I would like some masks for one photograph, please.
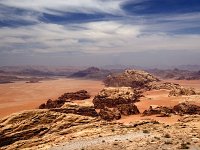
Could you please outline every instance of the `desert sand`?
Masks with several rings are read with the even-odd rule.
[[[37,108],[41,104],[45,102],[49,99],[56,99],[61,95],[66,92],[74,92],[83,89],[87,90],[91,94],[92,98],[86,101],[91,102],[93,98],[104,86],[101,81],[87,80],[73,79],[61,78],[63,79],[43,81],[39,83],[26,83],[21,81],[19,82],[7,84],[0,84],[0,118],[4,117],[13,113],[18,112],[23,110],[27,110]],[[135,103],[140,111],[141,112],[149,108],[150,105],[158,105],[172,107],[177,104],[184,101],[191,100],[194,104],[200,105],[200,97],[193,97],[193,98],[185,96],[179,97],[168,97],[168,90],[154,90],[150,91],[144,93],[144,97],[140,100],[142,101]],[[177,116],[173,116],[169,118],[165,118],[152,116],[148,117],[143,117],[140,115],[134,115],[130,116],[124,117],[119,121],[123,123],[127,123],[139,120],[145,120],[151,118],[153,118],[161,122],[169,123],[168,124],[174,123],[180,118]],[[198,91],[200,91],[200,81],[196,80],[187,81],[185,80],[167,80],[167,82],[171,82],[178,83],[184,86],[189,87],[194,87]],[[81,101],[77,101],[77,103],[82,103]]]
[[[0,118],[11,114],[19,111],[32,109],[37,108],[41,104],[45,102],[49,99],[55,99],[59,97],[61,95],[66,92],[72,92],[84,89],[86,90],[93,96],[99,92],[104,86],[101,81],[85,80],[74,79],[70,79],[62,78],[63,79],[53,80],[43,81],[39,83],[26,83],[22,81],[8,84],[1,84],[0,87]]]

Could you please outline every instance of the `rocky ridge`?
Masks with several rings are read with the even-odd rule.
[[[178,104],[171,108],[170,107],[160,106],[150,106],[150,108],[149,109],[144,111],[143,113],[144,117],[146,115],[157,115],[163,117],[170,116],[171,114],[180,115],[193,115],[197,114],[200,115],[200,106],[194,105],[195,104],[191,104],[188,102],[184,102],[179,104]]]
[[[88,92],[84,90],[79,90],[81,91],[73,92],[65,93],[57,99],[53,101],[54,100],[49,99],[46,103],[46,104],[44,103],[39,106],[39,109],[46,109],[55,108],[59,108],[65,104],[66,102],[70,102],[74,100],[82,100],[89,99],[91,97]]]

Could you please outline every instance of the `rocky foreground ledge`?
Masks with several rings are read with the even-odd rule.
[[[104,121],[96,117],[84,116],[71,113],[67,114],[63,112],[57,112],[44,109],[46,110],[33,110],[15,114],[5,118],[0,121],[0,149],[4,150],[39,149],[51,149],[53,150],[66,149],[70,146],[70,150],[79,150],[83,149],[92,150],[109,149],[107,150],[120,149],[149,149],[200,149],[200,116],[198,115],[183,116],[175,125],[165,125],[153,120],[146,120],[135,122],[125,125],[120,123]]]

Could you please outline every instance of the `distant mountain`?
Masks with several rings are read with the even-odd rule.
[[[185,70],[195,71],[199,71],[200,69],[200,65],[182,65],[177,67],[180,69]]]
[[[57,67],[39,66],[2,66],[4,67],[0,67],[0,73],[3,73],[9,75],[18,75],[27,76],[25,75],[32,76],[68,76],[75,72],[76,72],[84,68],[82,67],[70,67],[72,66],[66,67]]]
[[[75,78],[81,78],[96,79],[103,79],[110,74],[111,74],[111,71],[103,69],[102,69],[95,67],[90,67],[84,70],[79,71],[72,74],[70,77]]]
[[[158,69],[148,69],[147,71],[154,75],[164,79],[169,79],[184,80],[199,80],[200,78],[200,71],[197,71],[185,70],[174,68],[176,69],[168,69],[164,70]]]

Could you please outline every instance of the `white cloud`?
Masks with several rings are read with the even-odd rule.
[[[77,51],[93,53],[109,53],[141,51],[152,50],[200,50],[199,40],[200,42],[200,35],[173,35],[162,33],[158,34],[158,33],[145,34],[141,31],[145,30],[145,26],[138,26],[129,24],[125,24],[120,22],[108,21],[100,21],[102,22],[97,22],[78,24],[62,25],[41,23],[36,25],[19,27],[17,28],[10,28],[8,27],[0,28],[0,49],[4,51],[5,49],[9,52],[32,52],[43,53],[67,51]]]
[[[6,6],[23,9],[35,11],[43,13],[54,14],[61,14],[62,12],[69,13],[79,13],[77,12],[84,13],[89,13],[101,12],[115,14],[121,13],[122,11],[120,8],[120,2],[121,4],[122,0],[111,0],[113,1],[107,0],[108,1],[102,0],[1,0],[0,3]]]

